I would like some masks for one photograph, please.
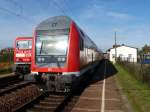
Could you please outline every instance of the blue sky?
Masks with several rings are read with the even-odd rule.
[[[150,8],[150,0],[0,0],[0,48],[9,47],[13,46],[14,39],[18,36],[32,36],[34,29],[38,23],[45,19],[52,16],[61,15],[65,15],[69,16],[75,20],[75,21],[89,36],[97,45],[100,49],[105,50],[113,46],[114,40],[114,32],[117,31],[117,44],[124,44],[139,48],[146,44],[150,44],[150,16],[149,12]]]

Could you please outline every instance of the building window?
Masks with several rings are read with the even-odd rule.
[[[132,58],[132,54],[128,54],[128,58]]]
[[[123,54],[119,54],[120,59],[122,56],[123,58]]]

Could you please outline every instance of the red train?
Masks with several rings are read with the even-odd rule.
[[[32,60],[31,70],[32,74],[34,74],[37,80],[41,80],[45,82],[48,90],[57,91],[68,91],[73,82],[77,79],[81,79],[79,77],[83,76],[84,73],[91,68],[90,64],[94,65],[96,60],[99,60],[104,57],[102,56],[102,52],[98,50],[96,45],[94,43],[77,25],[73,20],[68,17],[64,16],[57,16],[48,19],[42,22],[36,27],[33,39]]]
[[[25,74],[30,73],[31,69],[31,61],[32,45],[32,37],[17,37],[14,44],[14,63],[16,67],[15,66],[15,70],[16,74],[20,74],[21,75]]]

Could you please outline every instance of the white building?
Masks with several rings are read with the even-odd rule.
[[[116,54],[117,60],[118,58],[123,61],[133,62],[137,62],[137,48],[132,47],[124,45],[119,45],[121,46],[117,46],[116,49]],[[108,50],[109,57],[110,58],[108,59],[114,63],[115,63],[115,48],[112,48]]]

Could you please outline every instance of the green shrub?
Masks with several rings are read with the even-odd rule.
[[[0,62],[13,62],[13,52],[9,53],[6,53],[1,56],[0,57]]]

